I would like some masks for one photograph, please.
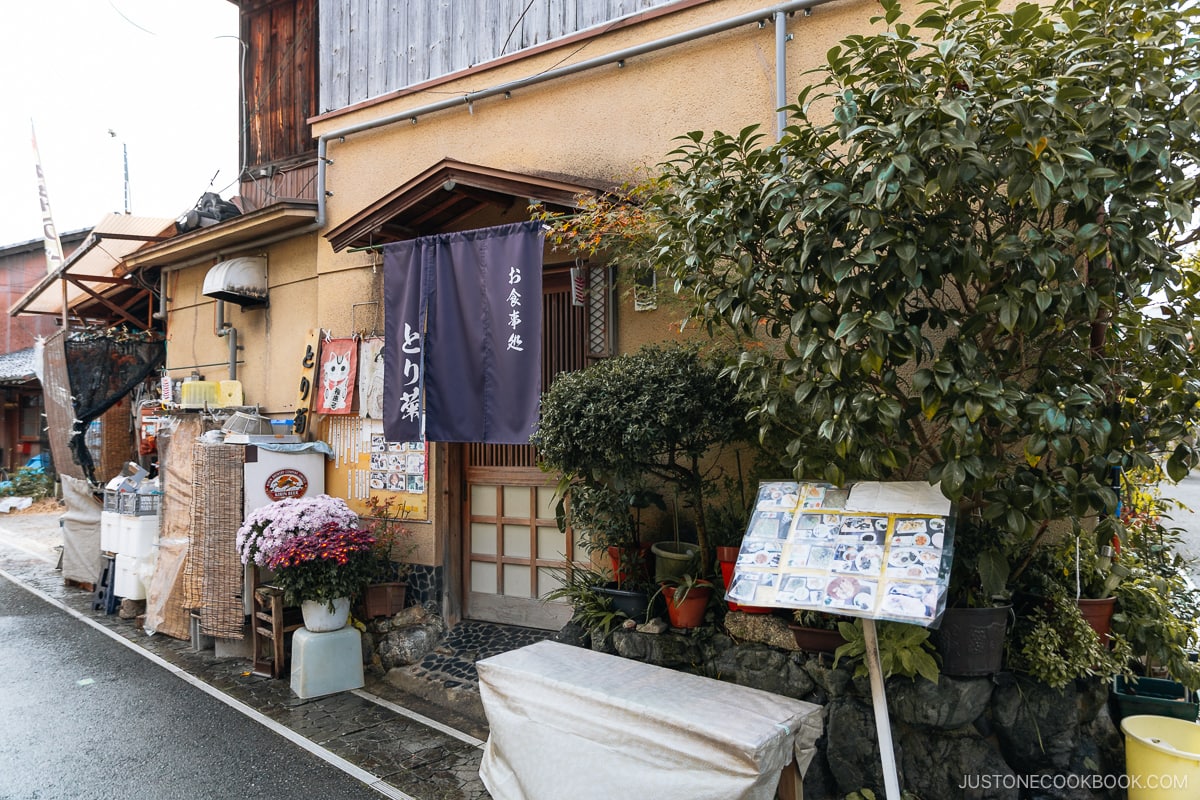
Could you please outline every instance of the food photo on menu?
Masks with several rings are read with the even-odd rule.
[[[823,576],[788,575],[783,577],[776,598],[777,603],[788,605],[820,605],[828,579]]]
[[[822,602],[828,607],[864,611],[871,611],[874,607],[878,586],[876,581],[845,575],[839,575],[830,579],[825,588],[825,595]]]
[[[745,538],[760,539],[786,539],[791,526],[792,518],[791,512],[773,511],[755,511]]]
[[[853,543],[839,543],[836,547],[832,563],[830,567],[831,571],[841,573],[853,573],[878,576],[881,569],[883,552],[882,548],[876,545],[864,545]]]
[[[799,501],[798,484],[791,482],[767,482],[760,485],[756,506],[757,510],[768,511],[772,510],[791,511],[795,509]]]
[[[925,579],[929,580],[936,579],[939,575],[942,559],[942,551],[926,548],[893,546],[889,552],[885,575],[890,578],[900,577],[920,580]]]
[[[778,567],[781,562],[783,546],[782,542],[778,540],[755,540],[745,539],[736,562],[737,566],[768,568]]]
[[[726,592],[726,596],[734,601],[751,605],[758,603],[767,602],[770,598],[763,595],[776,587],[780,577],[773,573],[736,573],[731,586]]]
[[[922,583],[891,582],[886,587],[880,611],[883,616],[930,620],[936,615],[940,590],[938,584]]]

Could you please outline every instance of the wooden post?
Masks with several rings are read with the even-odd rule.
[[[885,786],[886,800],[902,800],[890,727],[890,722],[879,652],[875,620],[863,617],[865,648],[864,656],[868,670]]]

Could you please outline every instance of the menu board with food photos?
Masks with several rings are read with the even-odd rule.
[[[944,609],[953,551],[953,519],[950,505],[938,486],[917,482],[863,482],[844,487],[815,482],[770,481],[761,483],[726,596],[731,600],[744,605],[817,610],[851,616],[899,621],[928,626],[939,620]]]

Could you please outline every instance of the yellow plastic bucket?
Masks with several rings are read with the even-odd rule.
[[[1128,780],[1128,800],[1194,800],[1200,796],[1200,725],[1194,722],[1156,715],[1135,715],[1123,719],[1121,723],[1126,745],[1126,773]]]

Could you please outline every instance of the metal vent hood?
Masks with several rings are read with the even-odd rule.
[[[209,270],[204,279],[202,290],[204,296],[226,301],[245,307],[264,306],[268,301],[267,276],[267,259],[263,257],[238,257],[218,263]]]

